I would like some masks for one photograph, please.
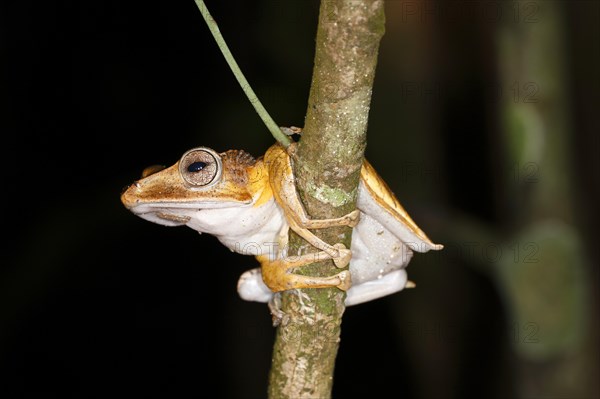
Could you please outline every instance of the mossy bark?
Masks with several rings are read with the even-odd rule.
[[[366,144],[366,131],[379,44],[384,32],[385,21],[383,0],[325,0],[321,2],[316,44],[314,71],[304,129],[293,162],[297,188],[308,214],[314,219],[339,217],[352,211],[355,207],[360,172]],[[309,289],[287,292],[282,295],[282,309],[286,316],[277,330],[270,377],[269,398],[326,398],[331,396],[335,358],[338,350],[345,293],[337,288],[325,289]],[[351,228],[328,228],[314,232],[331,245],[340,242],[349,247],[351,240]],[[340,272],[330,260],[302,267],[296,273],[325,276]],[[291,232],[289,254],[311,252],[316,250]]]

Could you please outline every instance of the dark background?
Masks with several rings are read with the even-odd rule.
[[[244,302],[236,294],[237,277],[245,270],[256,266],[254,259],[229,252],[212,237],[184,228],[165,228],[136,218],[121,205],[118,194],[150,164],[174,164],[185,150],[202,144],[220,151],[236,147],[260,156],[273,141],[236,83],[193,2],[193,1],[12,2],[1,5],[0,36],[2,171],[2,244],[0,278],[0,397],[108,397],[119,391],[135,397],[196,397],[215,390],[223,397],[264,398],[274,333],[266,305]],[[407,271],[419,288],[346,310],[334,384],[334,397],[467,398],[598,398],[598,321],[596,317],[598,293],[598,137],[599,3],[594,1],[483,2],[486,9],[469,2],[387,1],[387,31],[381,45],[369,127],[367,156],[421,227],[447,250],[437,254],[416,255]],[[302,126],[310,85],[318,8],[317,1],[208,1],[209,6],[237,60],[270,114],[280,124]],[[505,111],[513,107],[544,127],[531,146],[516,144]],[[506,31],[517,49],[507,53]],[[537,51],[537,34],[549,51]]]

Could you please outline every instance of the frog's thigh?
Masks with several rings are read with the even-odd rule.
[[[273,293],[266,285],[263,281],[260,268],[256,268],[244,272],[239,278],[237,286],[238,293],[243,300],[252,301],[265,303],[269,301],[273,295]]]
[[[353,285],[347,292],[347,296],[345,302],[346,306],[350,306],[359,304],[380,298],[400,291],[405,288],[407,281],[407,275],[405,269],[400,269],[389,273],[376,280],[367,281],[363,283]]]

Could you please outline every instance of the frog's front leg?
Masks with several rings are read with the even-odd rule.
[[[351,250],[346,248],[341,242],[334,245],[331,245],[320,239],[309,230],[300,222],[294,218],[294,215],[289,215],[288,222],[291,229],[313,246],[322,251],[328,254],[338,268],[343,268],[347,266],[352,256]],[[321,222],[333,219],[326,219],[324,220],[313,220],[310,222]],[[340,224],[331,224],[333,225],[319,227],[322,228],[336,226]]]
[[[270,181],[277,201],[282,208],[291,229],[316,248],[329,254],[337,267],[343,268],[349,263],[351,256],[351,251],[342,244],[331,245],[325,242],[312,233],[309,229],[318,229],[331,227],[344,226],[353,227],[358,224],[360,213],[357,209],[348,214],[338,218],[322,219],[310,219],[299,198],[294,181],[290,156],[284,152],[278,159],[273,162]],[[295,146],[293,143],[288,150],[289,155],[293,153]]]

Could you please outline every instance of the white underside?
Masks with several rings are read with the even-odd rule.
[[[389,273],[376,280],[368,281],[358,284],[354,284],[347,292],[345,303],[346,306],[352,306],[374,300],[400,291],[405,288],[407,280],[407,275],[405,269],[400,269]],[[238,292],[241,298],[245,300],[265,303],[271,300],[273,293],[264,283],[262,279],[260,268],[256,268],[247,271],[241,275],[238,284]]]

